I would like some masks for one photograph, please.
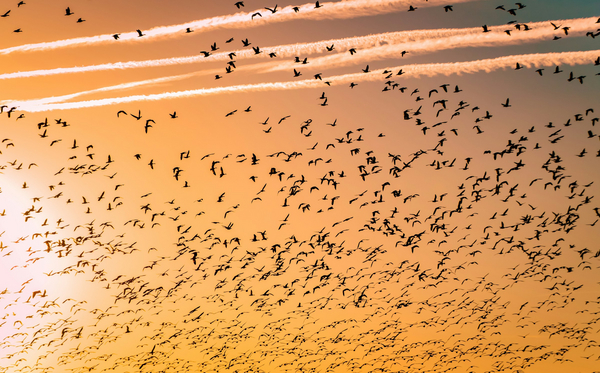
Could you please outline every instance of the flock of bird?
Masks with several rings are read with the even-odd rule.
[[[348,110],[320,72],[313,77],[324,84],[311,102],[296,102],[300,112],[327,111],[323,116],[281,112],[258,104],[239,103],[219,114],[224,126],[244,123],[235,129],[266,144],[247,151],[216,143],[209,153],[200,148],[165,149],[155,136],[163,127],[193,120],[183,110],[106,106],[117,126],[133,127],[136,138],[124,147],[90,136],[74,139],[69,132],[86,124],[69,121],[69,111],[40,117],[9,106],[0,107],[0,272],[0,372],[205,372],[477,372],[596,371],[600,360],[600,269],[598,181],[600,160],[600,106],[571,109],[549,123],[522,119],[511,96],[495,103],[477,102],[456,78],[412,80],[401,71],[385,71],[378,83],[351,83],[346,89],[372,96],[398,95],[393,124],[382,126],[350,120],[340,112]],[[574,72],[560,82],[574,89],[584,87],[584,76]],[[496,6],[514,16],[527,5],[516,2],[514,7]],[[555,66],[552,76],[566,76],[565,66]],[[232,53],[225,73],[237,69]],[[299,67],[311,61],[299,55],[294,60]],[[292,79],[302,74],[298,66],[288,73]],[[242,45],[263,53],[246,38]],[[264,8],[273,14],[280,10],[277,5]],[[220,49],[214,42],[205,56]],[[550,78],[539,68],[540,80]],[[600,56],[589,65],[600,66]],[[457,12],[450,4],[442,10]],[[279,141],[287,135],[293,142]]]
[[[68,6],[65,10],[65,16],[70,16],[74,14]],[[10,8],[9,10],[2,14],[0,17],[8,17],[11,12]],[[18,29],[13,30],[13,33],[20,33],[24,31],[20,28],[16,28]],[[17,4],[17,8],[21,7],[21,6],[27,4],[23,1],[21,1]],[[76,22],[76,23],[80,23],[85,22],[85,19],[83,19],[79,17]]]

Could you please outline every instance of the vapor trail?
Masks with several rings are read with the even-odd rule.
[[[139,38],[137,31],[128,32],[119,34],[119,40],[115,40],[113,34],[109,34],[61,40],[52,42],[36,43],[0,49],[0,54],[8,54],[16,52],[37,51],[48,50],[69,47],[107,43],[126,42],[146,42],[168,37],[174,38],[186,36],[186,29],[190,28],[197,32],[223,27],[238,28],[245,28],[298,19],[322,20],[327,19],[345,19],[393,12],[403,9],[407,9],[409,5],[414,4],[414,0],[348,0],[334,3],[323,2],[321,8],[315,8],[315,3],[309,3],[295,7],[291,6],[283,7],[275,13],[263,9],[259,9],[252,12],[242,12],[231,15],[219,16],[176,25],[156,27],[148,30],[143,30],[144,36]],[[418,8],[447,5],[447,0],[432,0],[418,4]],[[477,0],[453,0],[454,4],[475,1]],[[252,15],[258,12],[262,15],[253,19]]]
[[[79,92],[65,95],[48,97],[47,98],[27,100],[27,103],[33,105],[43,105],[67,101],[80,96],[97,93],[118,90],[124,90],[145,85],[155,85],[161,83],[184,79],[185,79],[198,74],[196,73],[188,73],[179,75],[150,79],[139,81],[126,83]]]
[[[570,37],[584,36],[586,32],[597,30],[597,17],[527,23],[528,31],[520,31],[506,25],[490,26],[490,33],[483,33],[481,27],[450,29],[440,29],[392,32],[371,35],[276,46],[261,48],[262,52],[257,55],[251,50],[234,50],[237,60],[251,57],[268,58],[269,53],[276,53],[278,57],[303,56],[324,53],[327,47],[334,45],[334,50],[340,52],[355,48],[360,52],[353,56],[338,53],[312,59],[310,67],[347,65],[349,63],[358,63],[370,60],[395,57],[404,50],[411,54],[465,47],[495,46],[549,40],[558,34],[564,36],[562,30],[557,31],[551,24],[568,24]],[[0,74],[0,80],[85,72],[165,66],[230,60],[229,52],[219,52],[208,57],[198,56],[178,57],[141,61],[134,61],[110,63],[88,66],[73,67]],[[252,67],[245,67],[253,70],[262,69],[269,71],[288,69],[296,65],[290,62],[275,64],[263,64]],[[505,34],[507,29],[511,29],[511,35]]]
[[[596,17],[578,19],[546,21],[528,24],[529,31],[518,31],[514,27],[500,26],[488,27],[491,31],[487,33],[483,33],[481,28],[473,28],[465,29],[464,32],[435,38],[429,38],[406,41],[395,41],[388,44],[380,45],[358,52],[353,55],[347,53],[316,57],[310,60],[309,68],[322,67],[340,67],[389,58],[397,58],[402,56],[404,51],[408,52],[408,56],[423,53],[435,52],[452,49],[471,47],[493,47],[503,45],[512,45],[553,39],[557,34],[565,36],[561,29],[558,33],[550,23],[569,24],[569,37],[583,36],[590,31],[595,32],[598,26]],[[282,63],[258,66],[252,69],[267,72],[291,70],[299,65],[293,62],[287,61]],[[505,32],[510,30],[510,35]]]
[[[525,67],[535,67],[559,65],[563,64],[572,65],[591,63],[600,55],[600,49],[591,51],[533,54],[507,56],[503,57],[464,62],[429,64],[418,64],[390,67],[373,71],[369,73],[357,73],[326,77],[331,85],[337,85],[369,81],[383,81],[389,70],[395,70],[402,69],[406,77],[417,78],[421,76],[449,75],[466,73],[489,72],[502,69],[515,67],[516,62]],[[310,79],[297,81],[253,84],[191,90],[148,95],[139,95],[66,103],[39,104],[39,100],[18,102],[16,101],[3,103],[10,106],[16,106],[18,111],[33,112],[86,108],[141,101],[153,101],[176,98],[211,95],[225,93],[283,90],[322,87],[322,81]]]

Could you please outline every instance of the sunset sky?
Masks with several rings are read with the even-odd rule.
[[[484,0],[354,0],[311,3],[197,0],[64,1],[14,0],[0,5],[0,372],[595,372],[600,364],[600,154],[600,16],[597,0],[525,0],[519,3]]]

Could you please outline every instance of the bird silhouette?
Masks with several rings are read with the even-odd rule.
[[[41,91],[30,77],[4,77],[22,98],[11,100],[9,88],[1,112],[0,165],[0,255],[8,280],[1,289],[4,365],[18,371],[63,369],[77,371],[424,371],[545,370],[550,362],[563,370],[591,370],[600,351],[596,345],[598,305],[596,275],[600,253],[593,240],[600,216],[597,193],[598,123],[592,65],[600,65],[600,58],[588,51],[579,63],[565,55],[514,56],[493,60],[495,71],[459,75],[461,63],[419,65],[429,58],[420,48],[456,47],[445,39],[479,40],[466,29],[454,28],[449,37],[437,28],[382,34],[394,7],[374,6],[369,2],[332,2],[270,8],[244,13],[242,1],[222,6],[235,12],[187,24],[155,28],[151,35],[170,35],[170,47],[196,27],[194,38],[206,27],[234,27],[245,33],[242,50],[227,49],[210,39],[206,53],[163,63],[197,62],[211,64],[187,75],[167,78],[169,90],[155,97],[163,78],[108,86],[100,91],[135,87],[133,91],[106,98],[63,99],[52,92],[52,100],[28,101],[40,92],[69,91],[76,85],[84,94],[99,87],[83,75],[45,76]],[[504,28],[482,26],[498,54],[508,51],[506,43],[541,41],[552,32],[565,39],[595,30],[587,18],[524,24],[513,17]],[[61,48],[78,37],[43,44],[53,59],[36,58],[36,69],[67,62]],[[508,3],[487,8],[534,18],[541,4]],[[555,80],[543,70],[559,62],[570,61],[572,73]],[[82,40],[91,60],[97,57],[94,43],[120,39],[117,33]],[[281,44],[261,49],[246,38],[254,31]],[[426,26],[428,2],[414,2],[408,9]],[[17,65],[34,54],[24,53],[4,61],[8,70],[25,69]],[[155,44],[128,45],[127,53],[157,52]],[[7,21],[23,22],[25,13],[41,3],[15,10]],[[33,37],[14,46],[35,50],[36,34],[28,33],[13,38]],[[349,18],[358,37],[352,36],[332,18]],[[394,64],[409,53],[420,60],[411,65]],[[538,76],[513,72],[536,64]],[[148,8],[135,14],[145,20],[157,10]],[[128,119],[145,120],[143,134]],[[466,3],[454,15],[480,7]],[[182,77],[206,80],[200,88]],[[544,7],[542,14],[551,15],[562,7]],[[249,30],[251,19],[267,28]],[[324,26],[309,31],[303,22]],[[147,65],[141,59],[122,66]],[[384,57],[387,68],[373,67]],[[355,16],[370,13],[369,23]],[[290,36],[294,26],[303,40]],[[84,26],[98,27],[96,17]],[[46,40],[59,31],[48,28]]]

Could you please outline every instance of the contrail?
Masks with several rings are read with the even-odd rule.
[[[318,67],[335,68],[390,58],[398,58],[403,56],[405,52],[409,56],[421,53],[427,53],[459,48],[472,47],[493,47],[503,45],[519,44],[544,40],[551,40],[559,32],[549,23],[566,23],[570,24],[569,37],[583,36],[590,31],[594,32],[597,27],[597,17],[579,19],[546,21],[528,24],[529,31],[508,29],[506,25],[489,27],[490,32],[484,34],[481,27],[475,28],[446,30],[449,32],[438,32],[442,36],[419,39],[417,35],[412,35],[412,39],[408,41],[404,38],[385,38],[377,36],[377,40],[371,48],[360,50],[355,54],[341,53],[312,58],[307,65],[301,65],[292,61],[264,63],[242,66],[237,70],[251,70],[265,73],[277,71],[290,71],[294,68],[304,68],[313,69]],[[285,53],[287,46],[280,49]],[[352,45],[351,41],[344,46]],[[511,31],[509,36],[505,30]],[[561,30],[559,34],[565,35]]]
[[[367,48],[380,45],[397,43],[401,40],[423,40],[473,32],[476,28],[472,29],[451,29],[429,30],[405,31],[384,33],[364,36],[335,39],[306,43],[300,43],[260,48],[263,52],[257,55],[253,50],[237,50],[215,53],[208,58],[197,56],[175,57],[141,61],[132,61],[100,64],[96,65],[38,70],[0,74],[0,80],[75,73],[110,70],[120,70],[137,68],[167,66],[196,63],[225,61],[230,60],[229,54],[234,52],[236,59],[253,57],[266,58],[272,51],[280,57],[287,57],[299,54],[309,54],[322,53],[333,44],[336,51],[345,51],[351,48]]]
[[[184,79],[185,79],[198,74],[195,71],[194,73],[182,74],[181,75],[164,77],[126,83],[79,92],[76,93],[58,96],[54,96],[40,99],[27,100],[27,104],[38,105],[42,105],[66,101],[81,96],[95,93],[112,91],[117,90],[124,90],[145,85],[155,85],[161,83]]]
[[[314,2],[298,6],[287,6],[282,8],[275,13],[263,9],[259,9],[252,12],[241,12],[231,15],[214,17],[176,25],[156,27],[148,30],[143,30],[144,37],[139,37],[137,31],[128,32],[119,34],[119,39],[115,40],[112,34],[107,34],[88,37],[82,37],[51,42],[36,43],[0,49],[0,54],[8,54],[16,52],[39,51],[70,47],[105,43],[128,42],[146,42],[168,37],[182,37],[187,34],[185,29],[189,28],[196,32],[205,31],[221,27],[240,28],[245,28],[298,19],[322,20],[329,19],[344,19],[393,12],[408,8],[409,5],[414,4],[414,0],[349,0],[333,3],[324,2],[320,8],[315,8]],[[418,8],[447,5],[447,0],[432,0],[419,4]],[[453,3],[464,3],[478,0],[453,0]],[[252,17],[256,13],[260,13],[260,16]]]
[[[415,78],[422,76],[449,75],[466,73],[489,72],[501,69],[512,68],[518,63],[525,67],[535,67],[559,65],[563,64],[574,65],[593,63],[600,54],[600,50],[587,51],[515,55],[496,58],[464,62],[428,64],[418,64],[390,67],[373,71],[369,73],[357,73],[326,77],[331,85],[347,84],[351,82],[382,81],[384,73],[387,75],[389,71],[402,69],[404,76]],[[323,82],[311,79],[297,81],[253,84],[191,90],[148,95],[139,95],[66,103],[39,104],[39,100],[3,102],[7,105],[17,107],[17,111],[35,112],[76,109],[143,101],[153,101],[176,98],[242,92],[283,90],[322,87]]]
[[[597,27],[597,17],[527,23],[528,31],[521,24],[522,32],[506,25],[489,26],[490,33],[483,33],[481,27],[450,29],[422,30],[393,32],[356,37],[326,40],[315,42],[284,45],[261,48],[262,52],[257,55],[251,50],[240,50],[216,53],[207,58],[200,56],[178,57],[141,61],[119,62],[88,66],[60,68],[0,74],[0,80],[85,72],[165,66],[230,60],[229,53],[235,53],[237,60],[254,56],[266,58],[271,52],[276,53],[278,57],[301,56],[322,53],[333,44],[336,51],[346,51],[352,48],[361,49],[370,48],[351,57],[354,64],[379,58],[395,57],[404,50],[408,51],[409,55],[456,48],[469,47],[494,46],[548,40],[560,33],[564,37],[563,30],[556,31],[552,24],[568,24],[570,37],[584,36],[588,31],[595,31]],[[324,66],[336,66],[349,61],[351,56],[336,53],[332,55],[312,59],[309,67]],[[249,68],[253,70],[262,69],[269,71],[288,69],[296,65],[290,61],[276,64],[262,64]],[[506,30],[512,31],[508,36]]]
[[[427,53],[459,48],[472,47],[493,47],[503,45],[519,44],[553,39],[558,34],[565,36],[561,29],[559,33],[550,23],[569,24],[569,37],[585,36],[587,31],[595,32],[598,26],[596,17],[578,19],[545,21],[528,24],[528,31],[521,25],[521,31],[517,30],[513,27],[501,26],[487,27],[491,32],[483,33],[481,27],[465,29],[463,33],[456,33],[452,35],[435,38],[397,42],[373,47],[363,51],[358,51],[354,56],[347,53],[317,57],[310,60],[309,68],[322,67],[339,67],[389,58],[397,58],[403,56],[406,51],[408,56],[421,53]],[[293,62],[288,61],[276,64],[257,66],[253,69],[268,72],[290,70],[299,65]]]

